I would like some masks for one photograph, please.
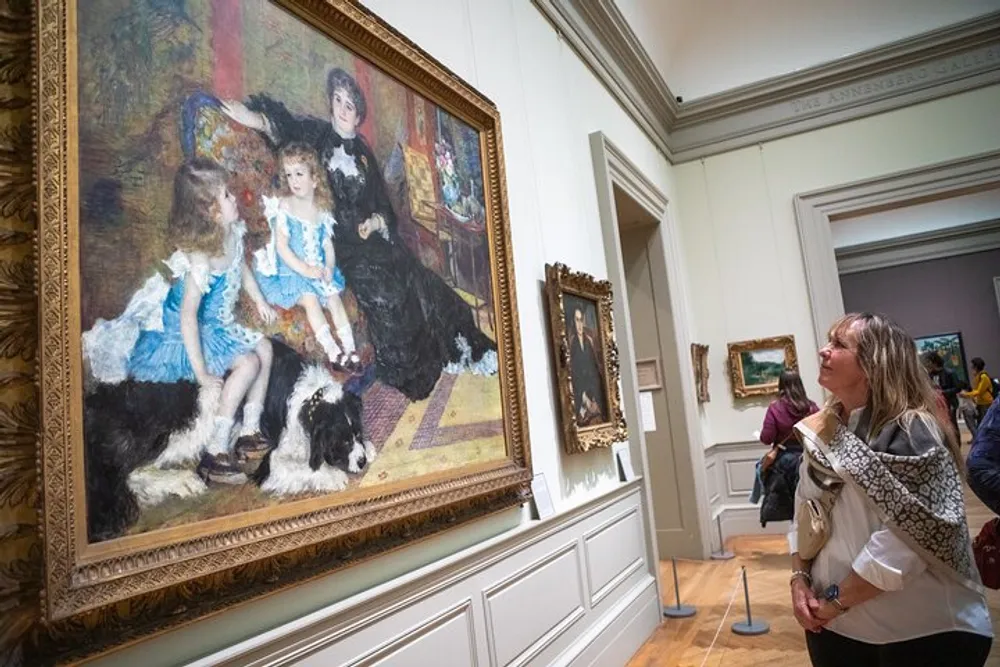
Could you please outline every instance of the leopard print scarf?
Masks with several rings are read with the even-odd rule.
[[[980,577],[972,555],[961,479],[953,457],[935,436],[933,443],[904,443],[904,449],[912,449],[913,455],[893,454],[884,442],[870,445],[842,424],[830,410],[822,410],[799,423],[796,428],[809,455],[824,467],[834,470],[838,477],[860,489],[882,520],[910,547],[938,570],[953,576],[970,588],[981,592]],[[905,432],[908,439],[911,434],[900,427],[896,432],[896,439]]]

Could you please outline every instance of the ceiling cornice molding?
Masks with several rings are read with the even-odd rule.
[[[852,55],[841,59],[678,105],[674,96],[613,0],[533,0],[629,113],[673,163],[679,163],[947,96],[1000,82],[1000,11]]]
[[[843,247],[835,249],[838,271],[842,275],[864,272],[908,264],[992,250],[1000,247],[1000,218],[986,221],[866,243]]]
[[[780,101],[794,100],[823,90],[850,85],[888,71],[918,65],[944,56],[962,54],[980,46],[995,45],[1000,37],[1000,11],[970,20],[947,26],[785,75],[778,76],[694,100],[684,105],[675,128],[691,124]]]
[[[677,104],[665,82],[613,0],[532,0],[535,4],[593,71],[612,94],[655,144],[672,160],[669,144],[669,129],[676,116]]]
[[[904,107],[1000,82],[1000,11],[968,21],[956,24],[820,65],[683,104],[676,120],[669,128],[669,146],[677,163]]]

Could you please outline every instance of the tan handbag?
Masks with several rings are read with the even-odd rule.
[[[834,472],[819,464],[805,451],[802,455],[807,457],[808,471],[812,480],[824,490],[818,499],[808,499],[799,504],[797,515],[797,543],[799,557],[805,560],[812,560],[817,556],[829,539],[833,528],[831,518],[832,508],[843,487],[843,481],[836,476]]]

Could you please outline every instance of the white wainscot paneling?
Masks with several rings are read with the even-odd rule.
[[[584,536],[584,545],[588,588],[591,594],[590,604],[595,607],[609,594],[632,575],[644,566],[644,549],[641,521],[638,508],[634,508],[621,515],[616,517]]]
[[[472,613],[472,600],[465,600],[460,604],[421,624],[404,632],[398,637],[346,664],[352,667],[407,667],[415,665],[434,665],[438,667],[476,667],[478,663],[475,650],[475,638]],[[314,655],[295,664],[300,667],[327,667],[330,663],[330,657],[324,653]]]
[[[230,667],[418,667],[505,667],[517,665],[568,667],[610,667],[623,664],[651,634],[661,620],[654,570],[646,557],[642,527],[645,523],[640,480],[635,480],[572,510],[492,540],[471,550],[244,642],[192,663],[191,667],[225,666]]]
[[[736,497],[742,497],[745,501],[753,489],[756,473],[756,464],[760,457],[747,458],[747,457],[726,459],[724,465],[727,495],[731,498]]]
[[[714,454],[706,454],[706,464],[705,468],[706,474],[706,488],[708,493],[709,503],[713,511],[716,510],[721,500],[721,496],[719,491],[718,468],[717,462]]]
[[[578,544],[574,541],[484,592],[490,652],[491,667],[524,665],[548,646],[585,613],[579,562]]]
[[[785,534],[788,529],[789,522],[769,522],[766,527],[760,525],[760,504],[750,504],[749,499],[756,476],[756,464],[769,448],[757,441],[716,444],[706,450],[706,461],[710,462],[706,469],[709,485],[716,484],[719,491],[710,502],[714,516],[719,517],[719,522],[724,539],[739,535],[770,534]],[[718,538],[713,535],[713,546],[718,543]]]

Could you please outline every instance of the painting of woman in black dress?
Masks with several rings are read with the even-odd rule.
[[[607,411],[605,385],[598,331],[596,303],[571,294],[564,294],[564,301],[567,320],[566,329],[570,344],[570,362],[572,377],[574,408],[574,414],[577,425],[582,427],[607,422]]]

